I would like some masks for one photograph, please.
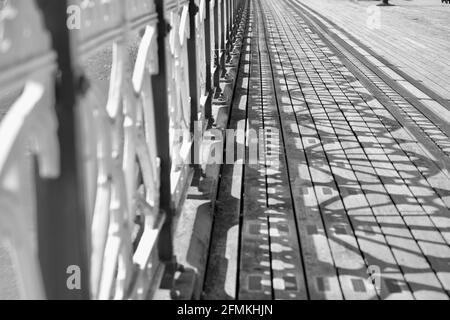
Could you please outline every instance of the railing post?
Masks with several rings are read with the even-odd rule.
[[[229,2],[230,4],[230,28],[232,32],[234,29],[234,23],[235,13],[234,0],[230,0]]]
[[[190,36],[188,42],[188,51],[189,73],[190,90],[191,102],[191,122],[190,127],[191,133],[194,133],[195,128],[194,128],[196,121],[198,121],[199,100],[198,91],[199,86],[198,75],[197,51],[196,26],[196,16],[198,13],[199,9],[194,0],[190,0],[189,3],[190,29]]]
[[[36,194],[37,192],[39,255],[47,298],[68,300],[77,299],[90,299],[89,276],[88,236],[82,182],[80,155],[78,148],[76,121],[76,110],[77,94],[81,88],[81,83],[75,71],[70,32],[66,26],[66,20],[67,0],[35,0],[44,17],[45,24],[51,36],[54,50],[57,55],[58,73],[56,84],[56,112],[59,126],[58,135],[60,146],[60,161],[61,169],[59,178],[54,180],[42,180],[37,176]],[[74,276],[72,286],[70,276]]]
[[[214,49],[215,54],[214,57],[216,70],[215,70],[213,87],[219,89],[220,91],[220,85],[219,87],[220,79],[220,75],[218,71],[220,64],[220,54],[221,46],[220,23],[220,14],[219,16],[220,10],[220,0],[216,0],[214,10],[214,32],[215,36]]]
[[[211,30],[211,19],[215,18],[211,16],[211,0],[206,0],[206,8],[205,31],[205,35],[206,67],[206,88],[210,96],[205,107],[205,116],[209,121],[212,117],[211,102],[211,96],[210,91],[211,93],[213,85],[212,82],[211,66],[212,60],[212,49],[214,45],[211,44],[211,32],[214,32],[214,30]]]
[[[232,13],[231,0],[226,0],[227,4],[227,40],[228,44],[230,44],[231,36],[232,23],[231,16],[232,18]],[[228,51],[228,48],[227,49]]]
[[[164,0],[155,0],[156,11],[158,18],[158,60],[159,70],[158,74],[153,76],[152,82],[156,111],[157,152],[161,161],[160,186],[160,209],[166,213],[166,221],[161,231],[158,244],[158,248],[161,261],[165,263],[174,263],[173,236],[173,221],[175,212],[172,200],[171,183],[171,171],[172,163],[170,154],[169,121],[168,89],[166,58],[166,38],[170,30],[170,25],[166,22]]]
[[[221,0],[221,15],[220,19],[221,29],[220,42],[221,40],[221,49],[220,56],[221,54],[221,59],[219,59],[219,66],[223,66],[225,57],[224,53],[226,49],[226,15],[225,17],[226,9],[226,0]]]

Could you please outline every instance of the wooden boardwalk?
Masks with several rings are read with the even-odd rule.
[[[412,76],[447,99],[450,99],[450,88],[447,81],[450,77],[450,60],[444,58],[450,50],[450,42],[449,38],[450,26],[448,22],[450,18],[450,6],[435,0],[389,0],[396,7],[384,8],[375,8],[376,3],[369,1],[327,0],[317,1],[313,0],[297,0],[329,19],[363,42],[381,56],[388,58],[391,63],[401,69],[406,70]]]
[[[384,63],[383,59],[357,40],[296,0],[275,1],[267,0],[251,0],[251,11],[229,124],[230,129],[252,130],[257,136],[238,133],[233,164],[223,165],[204,291],[204,299],[448,299],[450,292],[450,144],[450,128],[444,114],[450,110],[448,99]],[[254,160],[252,149],[256,142],[261,155]]]

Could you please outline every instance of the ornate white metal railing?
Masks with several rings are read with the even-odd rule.
[[[231,31],[231,25],[240,0],[67,0],[47,0],[48,6],[42,1],[16,0],[0,3],[0,107],[9,110],[0,123],[0,237],[3,246],[9,246],[19,281],[20,298],[59,297],[60,290],[82,290],[93,299],[145,299],[161,277],[166,261],[159,259],[171,255],[170,235],[161,240],[161,235],[169,232],[171,219],[182,200],[183,192],[190,183],[193,121],[207,124],[208,108],[214,89],[214,78]],[[67,147],[64,130],[57,131],[59,118],[59,129],[72,130],[61,125],[73,121],[77,144],[73,147],[77,155],[73,162],[82,174],[73,190],[83,202],[77,211],[61,203],[60,208],[67,214],[82,215],[87,223],[88,247],[81,245],[84,233],[80,232],[80,248],[65,248],[74,251],[72,258],[89,257],[89,275],[88,288],[73,288],[64,283],[51,283],[44,267],[54,262],[41,259],[65,259],[59,265],[70,259],[72,253],[41,257],[38,252],[38,221],[40,217],[38,202],[58,201],[58,191],[43,192],[45,198],[39,199],[35,180],[61,179],[69,167],[60,155],[61,146]],[[69,53],[65,52],[58,29],[63,26],[48,20],[62,1],[67,12],[67,34],[61,37],[68,42]],[[72,102],[57,94],[66,86],[68,71],[72,76],[76,93]],[[157,92],[155,81],[165,81],[166,92]],[[65,106],[72,103],[74,113],[66,112]],[[50,239],[62,242],[59,248],[64,251],[64,239]],[[50,287],[58,287],[55,294],[49,295]],[[38,175],[33,174],[35,157]],[[85,228],[79,224],[71,228]]]
[[[88,16],[75,41],[75,47],[79,49],[80,65],[87,69],[91,64],[104,60],[112,66],[101,71],[108,72],[109,86],[104,85],[104,79],[99,79],[98,74],[86,73],[90,87],[80,105],[80,125],[85,126],[80,131],[84,157],[87,212],[92,214],[89,220],[92,226],[91,281],[91,290],[94,298],[105,299],[145,298],[150,282],[144,279],[159,271],[159,264],[154,261],[157,237],[165,218],[159,211],[159,179],[160,161],[156,151],[155,105],[151,84],[152,76],[158,73],[157,38],[155,7],[153,1],[132,1],[131,5],[125,1],[79,1],[71,1],[71,6],[82,8],[81,15]],[[137,55],[129,54],[130,43],[136,43]]]
[[[11,280],[17,281],[18,296],[29,299],[43,299],[45,295],[38,256],[36,222],[37,216],[34,168],[36,164],[40,176],[50,178],[59,175],[59,149],[56,134],[57,125],[54,110],[54,81],[53,73],[56,67],[54,54],[51,50],[50,41],[34,3],[23,0],[3,4],[0,14],[0,97],[9,96],[12,101],[9,111],[0,124],[0,243],[7,251],[20,277]],[[0,108],[5,108],[6,101],[1,99]]]

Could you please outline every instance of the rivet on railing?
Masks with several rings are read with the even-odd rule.
[[[79,94],[85,95],[88,91],[90,87],[90,83],[88,78],[84,75],[86,74],[83,74],[79,76],[77,80],[77,89]]]
[[[170,23],[166,21],[165,24],[165,28],[166,34],[169,34],[171,32],[172,28],[171,24]]]

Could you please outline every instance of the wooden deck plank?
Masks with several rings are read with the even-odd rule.
[[[207,300],[233,300],[237,298],[237,291],[239,260],[240,221],[242,198],[242,186],[245,156],[245,148],[246,138],[245,133],[247,121],[247,103],[249,91],[250,51],[250,46],[252,22],[249,23],[246,29],[246,36],[243,41],[241,62],[237,78],[236,90],[232,104],[228,129],[234,130],[226,137],[225,162],[222,168],[221,178],[216,205],[214,227],[212,234],[210,253],[203,298]],[[229,143],[233,143],[233,148],[228,149]],[[229,157],[232,157],[234,164],[231,164]]]
[[[292,186],[293,200],[297,217],[300,239],[307,278],[307,285],[311,299],[343,299],[333,259],[319,210],[318,202],[313,187],[308,165],[298,127],[295,119],[295,115],[285,82],[283,70],[279,64],[275,63],[272,71],[275,78],[275,83],[279,84],[277,92],[279,103],[284,139],[290,176],[290,182]]]
[[[298,238],[298,233],[292,201],[291,190],[284,146],[284,138],[280,121],[279,108],[279,97],[275,92],[272,69],[266,42],[266,32],[259,32],[259,49],[262,84],[261,94],[263,101],[263,107],[265,142],[266,166],[269,215],[272,264],[274,299],[306,299],[307,295],[301,253]],[[259,18],[259,29],[263,31],[265,27],[259,5],[255,5]]]
[[[367,281],[367,267],[362,256],[355,238],[343,205],[333,179],[330,174],[330,169],[317,132],[315,129],[309,128],[311,135],[308,135],[303,132],[303,144],[305,147],[306,157],[309,161],[310,172],[315,193],[318,200],[322,217],[339,277],[340,282],[344,295],[348,299],[368,299],[376,297],[375,289],[371,283]],[[289,65],[291,57],[289,56],[289,52],[281,53],[278,51],[272,55],[280,55],[279,63],[282,65]],[[292,80],[292,73],[287,69],[283,69],[283,74],[287,74],[286,79]],[[311,112],[313,118],[318,115],[320,117],[320,112]],[[276,47],[285,47],[284,43],[277,44]],[[307,105],[307,112],[311,111],[311,105]],[[318,105],[315,111],[319,111],[322,107]],[[345,228],[348,232],[339,232]],[[278,10],[271,10],[272,13]],[[311,119],[313,123],[315,119]]]
[[[257,159],[257,164],[250,164],[251,152],[247,146],[246,153],[246,160],[244,172],[244,197],[242,217],[241,242],[238,297],[241,300],[257,299],[262,300],[273,298],[272,278],[268,210],[267,205],[265,156],[262,152]],[[258,18],[251,3],[252,9],[251,19],[252,23],[250,78],[248,105],[248,129],[258,133],[263,126],[263,116],[261,90],[261,79],[259,61],[259,54],[257,50],[258,40]],[[262,144],[262,149],[265,149],[264,140],[256,138],[256,143]],[[255,143],[255,137],[250,137],[247,145]]]

